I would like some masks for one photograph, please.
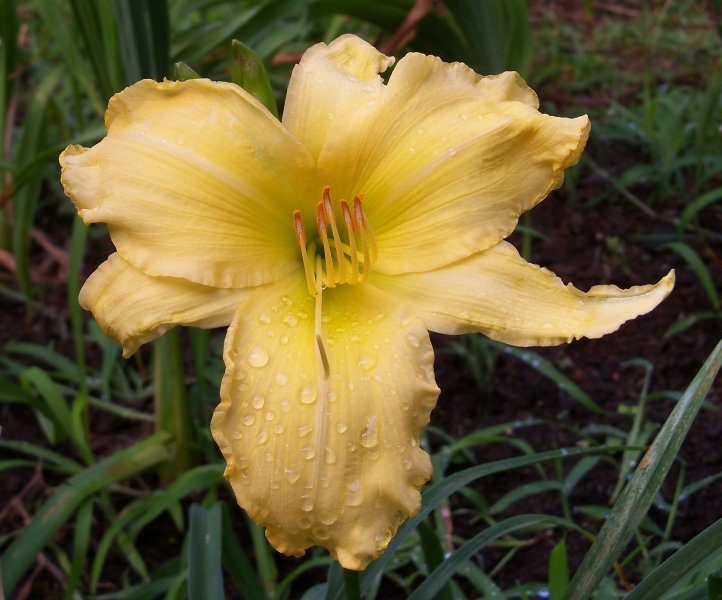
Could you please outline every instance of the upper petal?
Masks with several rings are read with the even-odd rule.
[[[303,142],[316,161],[327,143],[337,147],[336,138],[351,131],[361,133],[360,129],[371,115],[375,113],[383,97],[385,85],[379,74],[395,62],[393,58],[385,56],[365,41],[353,35],[343,35],[327,45],[322,43],[313,46],[305,52],[299,64],[294,67],[287,93],[283,114],[283,124]]]
[[[410,53],[399,62],[385,87],[379,75],[392,61],[361,39],[346,35],[327,46],[321,43],[308,51],[294,71],[283,122],[311,148],[311,153],[318,158],[319,179],[331,187],[334,196],[349,198],[363,192],[366,211],[378,238],[377,270],[393,274],[438,267],[490,247],[513,231],[520,213],[534,206],[562,182],[563,170],[577,162],[590,131],[587,116],[571,119],[550,117],[539,112],[537,97],[515,72],[482,78],[461,63],[448,64],[434,57]]]
[[[425,327],[387,296],[367,285],[341,286],[324,292],[320,328],[328,364],[327,374],[317,353],[314,302],[308,295],[303,277],[292,277],[256,291],[231,323],[225,347],[226,371],[221,390],[222,401],[214,415],[211,428],[228,464],[226,474],[242,507],[266,530],[266,536],[278,551],[299,556],[311,545],[323,545],[345,568],[362,569],[383,551],[403,519],[420,509],[420,488],[431,475],[430,459],[418,446],[420,428],[426,425],[439,392],[433,377],[433,354]]]
[[[518,346],[555,345],[583,337],[597,338],[616,330],[626,321],[651,311],[670,293],[674,285],[673,270],[656,284],[622,289],[612,285],[593,286],[586,294],[570,284],[566,285],[551,271],[525,261],[511,244],[501,241],[497,246],[458,262],[433,271],[394,276],[372,275],[372,283],[408,305],[430,330],[448,334],[480,332],[493,339]]]
[[[107,137],[90,149],[70,145],[60,156],[63,186],[86,223],[107,221],[114,244],[125,259],[148,274],[181,277],[200,283],[220,287],[244,287],[272,281],[295,267],[298,253],[290,217],[305,189],[313,166],[306,150],[261,104],[236,85],[200,80],[158,83],[146,79],[113,96],[106,114]]]
[[[150,276],[135,268],[116,253],[112,255],[94,271],[81,289],[79,300],[82,307],[92,312],[103,331],[122,345],[126,357],[130,356],[142,345],[160,336],[175,325],[186,325],[207,328],[224,326],[229,324],[233,315],[250,291],[246,289],[223,289],[204,286],[178,278]]]

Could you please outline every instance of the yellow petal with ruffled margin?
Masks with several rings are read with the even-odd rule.
[[[180,277],[216,287],[245,287],[272,281],[293,270],[298,265],[298,251],[289,216],[298,205],[298,198],[303,196],[314,164],[305,149],[259,102],[236,85],[199,79],[185,82],[142,81],[113,96],[106,114],[107,137],[90,149],[70,145],[60,157],[63,186],[86,223],[107,222],[112,239],[120,255],[147,274]]]
[[[310,298],[303,277],[291,277],[256,291],[239,311],[229,329],[224,352],[227,370],[221,388],[222,401],[212,419],[211,430],[228,464],[226,473],[240,505],[264,528],[271,544],[282,553],[299,556],[311,545],[322,545],[346,568],[361,570],[384,550],[401,522],[420,508],[420,488],[432,474],[429,456],[419,448],[419,433],[426,424],[439,392],[433,377],[433,353],[425,327],[390,298],[369,285],[341,286],[323,292],[322,338],[328,362],[327,379],[318,356],[314,326],[314,301]]]
[[[373,284],[408,305],[430,330],[447,334],[481,332],[493,339],[518,346],[554,345],[584,337],[597,338],[617,330],[624,322],[651,311],[670,293],[674,285],[674,270],[655,284],[621,289],[612,285],[593,286],[586,294],[570,284],[566,285],[551,271],[525,261],[511,244],[502,242],[493,248],[453,264],[434,271],[396,276],[372,275]]]
[[[361,39],[346,35],[328,45],[320,44],[308,51],[294,72],[283,122],[317,155],[320,177],[337,199],[364,193],[364,207],[378,242],[378,259],[374,269],[388,274],[429,270],[489,248],[512,232],[521,213],[537,204],[553,189],[561,184],[564,170],[578,161],[589,133],[589,119],[585,116],[574,119],[557,118],[539,113],[536,95],[515,72],[482,78],[463,64],[445,63],[438,58],[411,53],[400,60],[385,86],[377,73],[387,68],[391,61]]]
[[[204,286],[182,279],[166,277],[152,277],[133,267],[116,253],[111,255],[88,279],[80,291],[79,301],[82,307],[92,312],[103,331],[122,345],[126,358],[133,354],[140,346],[160,336],[175,325],[185,325],[208,328],[228,325],[240,304],[251,293],[250,289],[223,289]]]

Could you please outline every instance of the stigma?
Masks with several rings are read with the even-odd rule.
[[[366,216],[363,205],[363,194],[354,196],[353,205],[342,199],[339,204],[340,218],[338,224],[336,212],[330,196],[330,189],[327,185],[322,192],[322,199],[316,204],[316,214],[317,236],[313,236],[310,240],[306,233],[300,211],[293,211],[293,223],[296,239],[300,249],[309,293],[315,298],[323,288],[332,288],[342,284],[357,284],[367,281],[376,258],[376,246],[374,234]]]

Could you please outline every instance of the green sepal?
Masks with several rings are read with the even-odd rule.
[[[251,94],[263,104],[272,114],[278,118],[278,111],[268,75],[262,60],[250,47],[237,40],[232,40],[232,50],[231,81]]]
[[[198,73],[185,63],[181,62],[176,62],[174,65],[174,78],[179,81],[185,81],[193,79],[197,79],[201,77]]]

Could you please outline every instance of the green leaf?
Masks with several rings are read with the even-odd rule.
[[[201,78],[201,76],[198,73],[185,63],[181,62],[176,62],[174,65],[175,79],[180,81],[184,81]]]
[[[579,529],[574,523],[563,518],[547,515],[519,515],[494,524],[470,539],[454,552],[436,569],[423,582],[408,598],[408,600],[422,600],[436,597],[435,595],[450,579],[461,566],[488,543],[501,537],[512,533],[532,530],[533,531],[554,526]]]
[[[673,589],[676,584],[704,568],[705,564],[716,558],[722,557],[722,518],[696,536],[642,580],[624,600],[644,600],[664,597],[666,593]]]
[[[233,531],[233,525],[228,505],[224,502],[222,506],[222,558],[226,571],[230,576],[239,590],[243,590],[245,600],[266,600],[267,597],[259,584],[257,575],[250,562],[242,546],[238,541]],[[283,598],[279,593],[278,597]]]
[[[278,119],[278,112],[275,100],[265,66],[259,56],[249,47],[237,40],[232,40],[232,54],[231,77],[232,82],[246,90],[257,99]]]
[[[707,267],[704,262],[696,252],[689,246],[682,242],[669,242],[663,246],[672,250],[687,262],[688,266],[693,270],[701,284],[715,310],[719,311],[721,307],[720,298],[711,275]]]
[[[221,530],[222,516],[220,503],[215,503],[211,508],[206,509],[197,504],[193,504],[190,509],[189,552],[188,553],[188,599],[193,600],[224,600],[221,558],[222,535]]]
[[[74,476],[56,490],[52,497],[38,510],[30,524],[20,531],[0,559],[0,571],[3,575],[4,594],[8,597],[29,567],[35,562],[37,555],[51,539],[57,530],[65,524],[79,506],[93,494],[117,482],[137,474],[168,459],[170,455],[168,444],[169,438],[166,434],[158,433],[131,447],[117,452],[106,459],[88,468]]]
[[[701,369],[676,405],[652,444],[640,462],[634,474],[610,512],[599,534],[574,575],[563,600],[581,600],[589,597],[624,549],[644,517],[677,455],[679,448],[716,376],[722,362],[722,340],[717,345]]]
[[[550,554],[548,572],[548,576],[549,594],[550,600],[560,600],[562,597],[569,583],[569,570],[566,542],[562,541],[555,545]]]

